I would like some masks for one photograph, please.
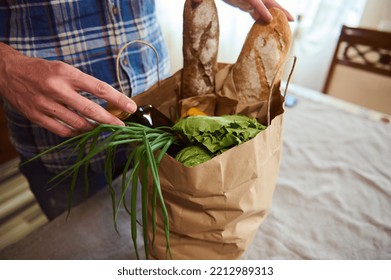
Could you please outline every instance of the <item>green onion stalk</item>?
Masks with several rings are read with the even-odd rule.
[[[167,255],[171,256],[169,237],[169,219],[162,193],[158,172],[159,164],[171,145],[179,142],[170,127],[163,127],[153,128],[133,122],[126,122],[124,126],[101,124],[92,130],[73,137],[35,156],[24,164],[56,151],[71,148],[76,155],[76,162],[65,170],[55,176],[50,182],[60,181],[69,176],[72,177],[68,201],[68,216],[72,205],[72,198],[76,185],[77,174],[84,168],[85,184],[85,192],[88,193],[88,179],[87,172],[90,161],[93,157],[102,152],[106,153],[104,168],[105,175],[111,197],[114,228],[118,233],[117,222],[119,210],[123,205],[130,218],[131,236],[137,258],[140,258],[137,243],[137,200],[139,189],[139,176],[140,178],[141,194],[142,222],[145,256],[148,260],[149,253],[148,230],[148,169],[152,176],[153,184],[151,200],[152,238],[151,246],[153,246],[156,230],[156,215],[157,201],[159,201],[162,209]],[[121,192],[117,200],[113,184],[113,177],[116,148],[121,145],[132,145],[132,149],[125,164],[122,174]],[[126,200],[125,195],[131,185],[132,187],[130,194],[130,206]],[[102,134],[108,134],[106,138],[98,141]]]

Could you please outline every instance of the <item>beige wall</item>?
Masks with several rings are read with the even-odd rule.
[[[376,29],[380,27],[387,27],[387,30],[391,32],[391,0],[367,0],[367,2],[364,13],[361,20],[360,25],[362,27],[371,28]]]

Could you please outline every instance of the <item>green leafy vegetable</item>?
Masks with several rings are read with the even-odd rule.
[[[212,155],[209,151],[202,147],[198,146],[190,146],[181,150],[176,156],[176,160],[180,162],[184,165],[188,167],[192,167],[198,165],[211,159]]]
[[[212,157],[223,152],[232,147],[243,143],[253,138],[262,130],[266,128],[255,119],[240,115],[227,115],[223,116],[193,116],[182,119],[176,124],[173,127],[173,131],[179,132],[186,136],[187,140],[193,145],[199,146],[207,149],[209,153],[201,152],[204,150],[194,148],[183,151],[177,158],[180,162],[188,164],[190,161],[189,157],[191,152],[194,152],[194,163],[196,163],[207,154]]]

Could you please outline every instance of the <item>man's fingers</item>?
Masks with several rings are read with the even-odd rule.
[[[114,116],[105,109],[99,105],[88,99],[76,92],[73,92],[72,96],[65,102],[65,106],[66,105],[78,112],[82,115],[98,123],[102,123],[118,125],[124,125],[124,123],[116,117]]]
[[[266,22],[270,22],[272,19],[273,18],[268,9],[262,1],[258,0],[252,0],[248,2],[253,6],[254,10],[254,12],[250,14],[254,17],[253,18],[259,17],[257,18],[262,18],[262,20]]]
[[[81,90],[88,92],[107,101],[118,108],[124,111],[129,113],[133,113],[136,111],[137,107],[136,103],[131,99],[125,95],[121,93],[108,84],[95,78],[80,71],[80,77],[77,81],[76,87]]]
[[[113,102],[109,102],[113,105],[118,108],[120,108],[124,111],[132,114],[133,113],[137,110],[137,106],[135,102],[125,95],[124,94],[120,94],[116,96],[117,100]],[[129,100],[131,100],[131,103],[129,103]],[[120,104],[123,104],[121,107]],[[125,109],[122,108],[126,107],[125,108]]]
[[[55,134],[61,137],[71,137],[76,135],[80,133],[79,131],[75,130],[68,126],[55,119],[54,119],[50,116],[48,116],[42,115],[40,119],[35,122],[40,126],[45,128]]]
[[[36,115],[40,116],[33,120],[35,123],[62,137],[70,137],[86,131],[92,130],[95,126],[89,120],[85,119],[88,118],[98,123],[104,123],[124,126],[123,122],[111,114],[99,105],[78,94],[77,92],[74,92],[68,100],[69,104],[65,104],[77,112],[75,112],[58,103],[49,102],[45,108],[41,108],[41,111]]]
[[[136,111],[137,107],[133,100],[118,91],[108,84],[93,77],[73,67],[67,67],[64,75],[63,76],[68,78],[61,81],[56,84],[56,92],[54,100],[59,103],[70,108],[78,113],[82,116],[98,123],[112,124],[117,125],[124,125],[124,123],[116,117],[114,116],[98,104],[81,95],[78,91],[84,91],[101,98],[109,102],[120,109],[126,112],[133,113]],[[50,114],[55,116],[60,120],[72,127],[78,128],[82,127],[86,128],[87,124],[78,118],[72,119],[71,112],[64,112],[61,114]]]
[[[50,116],[59,120],[67,125],[73,129],[80,132],[92,130],[95,126],[92,123],[82,116],[81,116],[62,105],[57,103],[52,103],[54,104],[48,104],[48,106],[46,110],[46,115]]]
[[[223,0],[229,4],[235,6],[244,11],[250,13],[252,17],[256,20],[261,19],[266,22],[270,22],[272,20],[272,16],[268,10],[270,8],[275,7],[280,9],[284,12],[287,17],[288,21],[295,21],[292,15],[279,4],[274,0],[263,0],[265,1],[259,0]]]
[[[273,1],[264,1],[265,5],[268,9],[273,7],[278,8],[283,11],[286,16],[289,22],[290,21],[294,21],[294,17],[285,9],[278,3],[276,1],[272,0]]]

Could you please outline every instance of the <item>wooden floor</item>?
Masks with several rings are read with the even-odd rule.
[[[18,160],[16,159],[0,166],[0,250],[5,247],[21,239],[30,233],[48,222],[47,218],[42,212],[29,188],[28,183],[24,177],[18,172],[17,168]]]

